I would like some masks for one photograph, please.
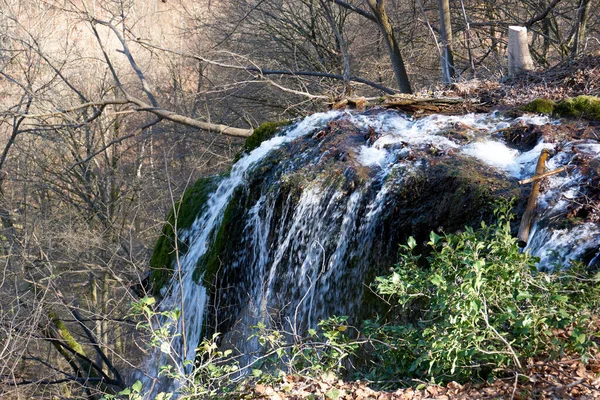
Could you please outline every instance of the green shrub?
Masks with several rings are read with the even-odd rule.
[[[511,237],[508,206],[504,205],[496,211],[497,222],[489,227],[483,223],[478,231],[468,228],[456,234],[440,236],[432,232],[428,244],[432,254],[423,258],[413,253],[417,243],[411,238],[401,248],[400,261],[395,267],[391,275],[377,278],[376,289],[381,296],[388,296],[405,310],[398,322],[386,325],[376,321],[367,322],[365,331],[381,342],[375,342],[375,365],[368,374],[371,379],[391,379],[414,378],[433,380],[439,382],[485,379],[512,369],[520,370],[531,357],[559,357],[566,351],[579,353],[585,358],[590,347],[596,344],[586,326],[598,306],[600,299],[597,287],[598,276],[589,277],[582,267],[574,266],[567,270],[558,268],[554,274],[538,272],[536,268],[536,258],[519,251],[516,238]]]
[[[274,329],[267,328],[262,322],[255,327],[255,332],[252,338],[256,338],[263,349],[265,356],[253,366],[253,375],[262,382],[275,380],[279,377],[291,374],[316,378],[320,377],[324,374],[331,374],[338,376],[345,370],[344,361],[350,356],[355,354],[359,346],[358,342],[349,336],[348,332],[354,329],[347,324],[348,317],[333,316],[319,322],[317,329],[309,329],[304,337]]]

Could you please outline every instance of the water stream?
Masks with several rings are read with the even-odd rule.
[[[180,239],[189,244],[189,249],[178,258],[172,283],[163,292],[161,310],[181,309],[182,314],[170,355],[157,351],[149,362],[147,376],[157,376],[158,367],[174,356],[183,373],[190,373],[190,366],[182,367],[186,360],[194,361],[196,347],[209,327],[226,334],[227,343],[246,355],[242,362],[250,362],[259,350],[256,341],[248,341],[252,327],[259,322],[294,332],[313,328],[320,319],[335,315],[357,315],[360,311],[367,277],[375,264],[388,262],[396,250],[396,239],[410,233],[400,233],[393,240],[390,220],[398,194],[407,183],[414,180],[417,172],[442,160],[456,158],[475,159],[483,170],[487,169],[511,182],[532,175],[542,147],[552,149],[548,170],[571,163],[576,155],[598,158],[600,144],[591,141],[563,144],[540,142],[531,149],[523,152],[507,146],[498,134],[511,126],[557,124],[544,117],[506,118],[496,113],[459,116],[435,115],[415,120],[396,111],[367,112],[333,111],[315,114],[291,125],[237,162],[212,195],[191,228],[179,232]],[[557,222],[571,202],[582,198],[581,182],[586,178],[576,170],[571,173],[549,177],[539,201],[539,210],[526,250],[540,257],[540,268],[553,268],[598,250],[600,234],[597,224],[585,223],[563,228]],[[210,248],[225,214],[231,211],[230,202],[235,202],[233,209],[238,211],[232,243],[214,280],[216,289],[213,295],[192,275]],[[353,135],[344,133],[344,129],[352,131]]]

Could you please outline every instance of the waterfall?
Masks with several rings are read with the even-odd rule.
[[[511,119],[497,113],[460,116],[434,115],[418,119],[390,110],[371,110],[366,112],[337,111],[315,114],[292,124],[238,161],[212,194],[190,229],[178,231],[180,240],[188,244],[188,250],[177,259],[171,283],[164,290],[160,310],[180,309],[182,314],[171,346],[183,373],[190,373],[190,367],[182,367],[185,361],[193,361],[202,336],[214,332],[225,333],[223,341],[243,354],[242,363],[249,363],[260,351],[257,341],[249,341],[253,326],[259,323],[296,333],[315,327],[318,321],[333,315],[347,315],[356,318],[368,311],[363,302],[368,279],[383,273],[394,263],[398,244],[411,235],[419,237],[442,225],[445,230],[459,229],[484,217],[484,209],[491,199],[504,192],[519,193],[516,182],[519,178],[531,176],[542,147],[554,151],[548,162],[548,169],[558,168],[582,158],[597,160],[600,146],[595,140],[581,140],[567,143],[544,136],[526,150],[507,145],[503,132],[558,124],[545,117],[527,116]],[[577,170],[569,174],[550,177],[539,202],[539,210],[526,251],[540,257],[540,268],[551,268],[599,251],[600,233],[595,222],[586,222],[562,226],[557,219],[565,214],[569,204],[585,195],[581,185],[590,177]],[[168,362],[168,355],[156,352],[147,375],[156,376],[158,366]],[[216,267],[202,266],[215,253]],[[199,267],[201,279],[193,279]],[[223,243],[215,243],[217,237],[227,240]]]

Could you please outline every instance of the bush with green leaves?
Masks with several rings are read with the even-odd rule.
[[[574,264],[568,268],[556,267],[554,273],[539,272],[536,267],[537,259],[526,252],[520,251],[515,238],[511,235],[509,206],[505,204],[498,207],[495,213],[498,222],[488,226],[483,222],[478,230],[467,228],[462,232],[440,236],[432,232],[428,244],[429,256],[416,255],[416,241],[412,237],[400,249],[400,260],[390,275],[376,278],[376,291],[399,306],[400,314],[394,322],[386,324],[380,321],[367,321],[365,331],[380,342],[375,341],[374,366],[368,373],[369,378],[379,380],[415,378],[439,382],[487,379],[511,370],[522,370],[528,359],[537,357],[550,358],[559,357],[566,352],[575,352],[585,359],[589,354],[590,347],[595,346],[596,332],[589,328],[600,302],[598,276],[586,271],[583,266]]]
[[[217,344],[220,335],[216,333],[212,337],[203,339],[196,349],[196,357],[194,361],[187,360],[180,364],[181,356],[175,349],[174,341],[181,334],[175,333],[181,314],[178,309],[166,311],[157,311],[155,298],[147,296],[132,304],[131,315],[139,321],[137,325],[138,330],[147,334],[149,347],[165,355],[164,364],[159,366],[159,377],[163,377],[169,380],[175,380],[179,382],[174,392],[151,393],[151,388],[145,387],[138,381],[118,394],[119,399],[139,400],[151,397],[162,400],[168,400],[175,395],[181,399],[189,398],[222,399],[226,393],[235,392],[237,383],[232,381],[232,377],[239,374],[239,365],[231,349],[220,350]],[[116,397],[107,395],[103,398],[108,400]]]
[[[340,375],[345,368],[344,363],[348,357],[354,355],[359,346],[358,342],[348,335],[349,330],[354,329],[347,324],[347,316],[334,316],[319,322],[317,329],[309,329],[307,334],[303,337],[268,328],[262,323],[255,327],[255,337],[263,349],[264,356],[258,359],[253,367],[253,376],[263,382],[272,381],[288,374],[296,374],[304,376],[317,377],[329,373]]]
[[[180,317],[180,310],[164,311],[157,311],[154,297],[145,297],[132,304],[132,316],[140,321],[137,326],[139,330],[148,334],[148,346],[167,356],[165,364],[159,366],[159,376],[178,381],[180,385],[175,389],[177,393],[152,393],[138,381],[116,395],[105,395],[105,399],[118,399],[140,400],[154,395],[158,399],[170,399],[176,394],[178,398],[237,399],[247,395],[248,389],[258,383],[275,383],[288,374],[317,377],[330,373],[337,375],[344,369],[343,362],[357,350],[358,344],[348,336],[347,317],[333,317],[319,322],[317,329],[309,329],[306,336],[300,336],[269,328],[262,323],[255,327],[255,332],[250,339],[256,339],[262,348],[261,354],[249,365],[240,368],[238,357],[230,349],[220,350],[217,344],[219,333],[205,339],[197,346],[195,362],[185,361],[182,366],[178,361],[181,357],[175,352],[173,342],[178,335],[173,333]],[[186,371],[188,366],[193,367],[191,372]]]

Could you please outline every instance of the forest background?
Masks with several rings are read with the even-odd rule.
[[[68,395],[101,380],[117,388],[125,387],[124,375],[139,365],[145,350],[135,322],[129,316],[130,304],[143,294],[152,249],[166,216],[186,188],[199,177],[225,171],[252,130],[264,122],[295,118],[325,108],[326,104],[352,95],[376,98],[384,94],[409,93],[442,94],[452,82],[455,95],[475,79],[482,85],[507,79],[507,26],[518,25],[529,28],[531,53],[537,67],[542,68],[600,51],[599,0],[496,0],[483,2],[468,0],[347,0],[154,0],[0,0],[0,390],[10,397]],[[73,351],[83,353],[102,370],[94,376],[80,376],[74,367]]]

